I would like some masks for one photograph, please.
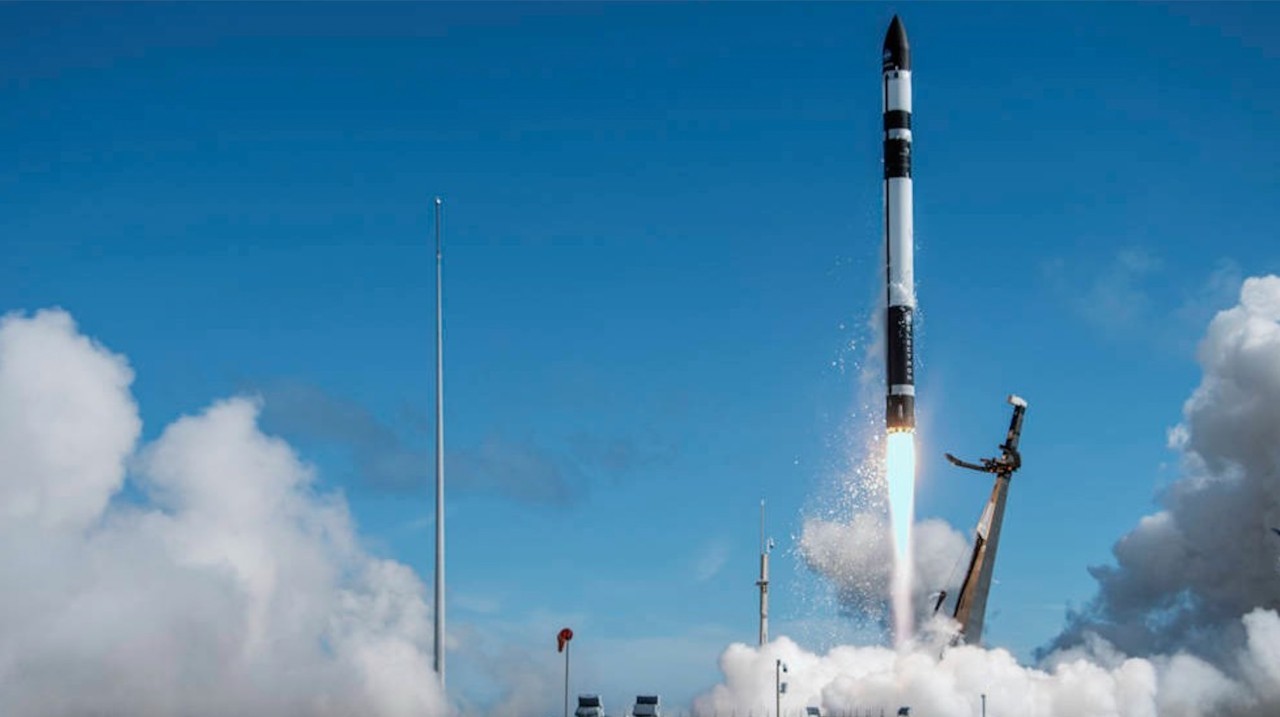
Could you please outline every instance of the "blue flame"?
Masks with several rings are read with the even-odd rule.
[[[903,647],[910,638],[913,630],[911,603],[912,580],[911,533],[914,518],[914,499],[916,468],[916,455],[915,436],[913,430],[888,433],[886,444],[886,475],[888,486],[892,533],[895,557],[891,594],[896,644]]]

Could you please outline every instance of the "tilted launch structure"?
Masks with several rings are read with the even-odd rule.
[[[960,641],[975,645],[980,643],[987,603],[1011,478],[1021,466],[1019,444],[1027,401],[1016,395],[1010,395],[1007,400],[1014,409],[1004,444],[1000,444],[1001,455],[995,458],[980,459],[979,463],[966,462],[947,452],[946,457],[951,463],[959,467],[996,475],[991,494],[976,528],[974,544],[965,576],[957,597],[953,617],[961,626]],[[939,598],[935,610],[940,608],[945,597],[945,591]]]

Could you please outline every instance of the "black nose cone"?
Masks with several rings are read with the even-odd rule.
[[[885,37],[883,49],[883,70],[910,70],[910,50],[905,29],[899,17],[895,15],[892,20]]]

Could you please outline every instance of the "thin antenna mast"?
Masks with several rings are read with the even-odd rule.
[[[768,595],[769,573],[769,555],[773,546],[772,540],[766,539],[764,528],[764,512],[765,502],[762,498],[760,505],[760,577],[756,584],[760,591],[759,644],[763,647],[768,641]]]
[[[434,201],[435,211],[436,266],[436,505],[435,519],[436,533],[435,539],[434,622],[434,666],[439,678],[442,690],[445,685],[445,655],[444,646],[445,624],[445,611],[444,594],[445,590],[444,469],[443,359],[442,269],[442,243],[441,232],[442,200],[437,196]]]

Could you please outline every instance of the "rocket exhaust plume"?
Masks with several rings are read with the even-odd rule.
[[[886,477],[888,485],[895,552],[895,566],[891,592],[896,643],[903,646],[911,634],[911,587],[910,532],[914,517],[915,449],[913,318],[915,306],[913,267],[913,190],[911,172],[912,135],[911,130],[912,93],[909,45],[903,25],[895,14],[886,34],[882,58],[882,85],[886,287],[886,447]]]
[[[914,484],[916,460],[915,454],[914,433],[909,431],[895,431],[888,434],[886,444],[886,474],[888,485],[894,555],[894,566],[891,589],[895,642],[899,647],[905,645],[912,633],[912,557],[911,530],[914,520]]]

